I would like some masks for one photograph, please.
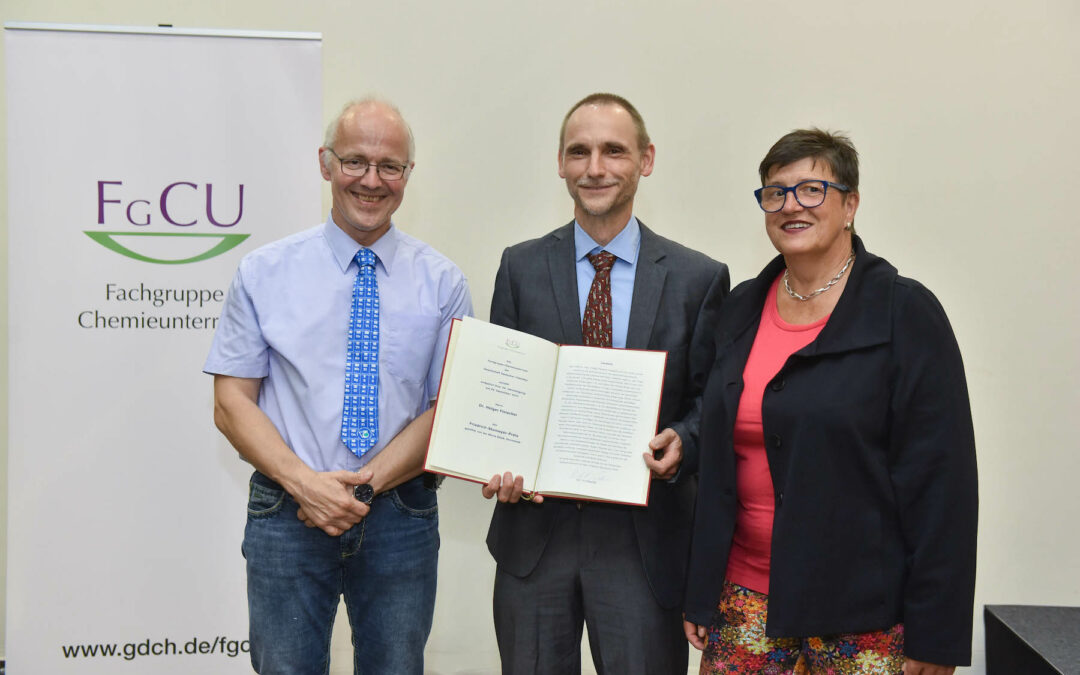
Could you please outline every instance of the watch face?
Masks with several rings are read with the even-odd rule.
[[[354,487],[354,496],[357,500],[366,504],[371,504],[374,497],[374,491],[370,484],[361,484]]]

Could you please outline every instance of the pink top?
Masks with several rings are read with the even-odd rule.
[[[774,489],[765,448],[762,424],[762,401],[765,388],[786,362],[789,356],[812,342],[818,335],[828,320],[827,316],[811,324],[795,325],[786,322],[779,316],[775,298],[782,275],[774,281],[766,298],[758,331],[743,372],[744,387],[736,415],[733,438],[736,461],[736,483],[738,503],[734,536],[726,573],[728,581],[768,595],[772,529],[774,513]]]

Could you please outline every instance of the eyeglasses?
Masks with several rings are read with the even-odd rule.
[[[371,166],[376,167],[377,173],[380,178],[387,181],[401,180],[409,166],[406,165],[389,162],[372,163],[367,162],[365,158],[353,157],[343,159],[331,148],[326,149],[339,160],[342,173],[355,177],[363,177]]]
[[[807,180],[790,187],[771,185],[765,186],[754,191],[754,195],[763,211],[770,213],[780,211],[784,207],[788,192],[793,193],[798,204],[805,208],[813,208],[821,205],[824,201],[829,187],[845,192],[851,191],[848,186],[823,180]]]

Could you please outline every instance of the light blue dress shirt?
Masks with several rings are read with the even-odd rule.
[[[631,216],[626,226],[605,246],[601,247],[574,221],[575,253],[580,315],[583,320],[589,293],[596,271],[586,255],[606,250],[617,258],[611,270],[612,320],[612,347],[625,349],[637,262],[640,246],[640,228],[635,216]]]
[[[392,227],[370,247],[377,257],[376,276],[380,298],[379,411],[380,439],[374,448],[358,459],[340,439],[348,321],[357,266],[352,260],[361,247],[329,218],[321,225],[258,248],[242,259],[227,296],[204,371],[211,374],[263,379],[258,402],[286,443],[309,466],[318,471],[357,470],[378,453],[406,425],[425,410],[437,393],[452,319],[472,314],[471,298],[464,275],[452,262],[424,243]]]

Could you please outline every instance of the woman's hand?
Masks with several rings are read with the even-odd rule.
[[[955,666],[947,666],[918,661],[910,658],[906,658],[902,671],[903,675],[952,675],[955,670]]]
[[[707,627],[690,622],[684,619],[683,623],[685,636],[690,644],[700,651],[702,651],[706,645]]]

